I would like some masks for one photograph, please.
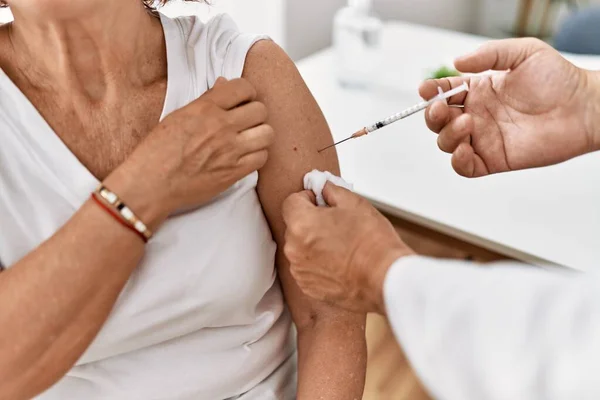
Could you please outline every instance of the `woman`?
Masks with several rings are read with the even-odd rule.
[[[303,174],[314,168],[338,172],[337,161],[330,151],[321,157],[315,150],[332,142],[326,122],[292,63],[276,45],[260,37],[240,34],[228,17],[218,17],[205,25],[193,16],[172,20],[151,11],[139,0],[9,0],[16,21],[0,28],[0,258],[6,269],[0,273],[0,399],[147,399],[355,399],[361,396],[365,370],[364,318],[305,298],[291,278],[286,259],[279,250],[284,242],[281,204],[288,194],[300,189]],[[130,208],[131,216],[98,191],[90,197],[100,183]],[[290,314],[297,328],[297,350],[291,331]],[[133,224],[134,217],[146,225]],[[156,234],[144,245],[151,231]],[[286,312],[282,290],[290,312]]]

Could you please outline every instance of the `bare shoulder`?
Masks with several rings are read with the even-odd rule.
[[[284,229],[281,214],[281,205],[290,194],[303,190],[303,176],[314,169],[326,170],[339,175],[338,159],[335,151],[318,153],[318,150],[334,142],[324,116],[293,62],[279,46],[269,41],[261,41],[254,45],[247,57],[243,77],[250,81],[256,88],[259,100],[265,104],[269,112],[268,122],[274,129],[276,136],[275,142],[269,149],[269,158],[266,165],[259,172],[258,192],[262,205],[274,231],[282,234]]]
[[[321,110],[292,60],[288,56],[278,45],[270,41],[260,41],[254,45],[248,54],[243,75],[247,79],[255,86],[259,99],[267,106],[269,113],[269,123],[275,130],[277,136],[276,141],[269,153],[269,162],[265,171],[268,175],[270,166],[277,165],[278,171],[287,171],[288,177],[294,180],[296,189],[302,189],[301,184],[303,174],[313,169],[328,170],[333,173],[339,174],[338,159],[335,151],[320,154],[316,151],[332,143],[332,137],[327,123]]]
[[[289,86],[290,82],[282,81],[278,78],[285,78],[292,79],[294,84],[298,85],[302,79],[294,79],[300,76],[294,63],[280,46],[274,42],[269,40],[263,40],[256,43],[249,51],[246,60],[244,71],[244,78],[267,85],[264,89],[270,89],[274,86],[280,89]],[[277,75],[273,76],[274,72]]]

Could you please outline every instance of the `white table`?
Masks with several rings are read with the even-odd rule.
[[[450,156],[439,151],[436,144],[436,135],[428,131],[422,115],[407,119],[370,136],[345,143],[338,148],[343,176],[355,184],[356,191],[372,201],[384,211],[451,236],[526,262],[542,265],[555,264],[581,270],[600,268],[600,153],[584,156],[567,163],[543,169],[523,171],[470,180],[455,175],[450,164]],[[450,65],[455,57],[473,50],[487,39],[478,37],[403,23],[391,23],[385,30],[384,38],[385,62],[377,78],[377,84],[369,91],[344,90],[336,83],[334,60],[331,48],[299,62],[300,70],[327,117],[336,141],[363,126],[418,102],[417,86],[428,72],[445,64]],[[576,64],[591,69],[600,69],[600,57],[567,56]]]

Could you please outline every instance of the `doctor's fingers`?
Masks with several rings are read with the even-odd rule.
[[[453,153],[451,162],[454,170],[460,175],[467,178],[474,178],[484,176],[490,174],[484,161],[474,150],[470,143],[461,143]]]
[[[318,211],[318,207],[316,205],[316,197],[312,191],[306,190],[290,195],[284,202],[282,208],[282,213],[284,221],[288,227],[293,224],[297,223],[298,220],[305,219],[307,215]]]
[[[347,189],[330,182],[326,182],[322,192],[324,199],[328,206],[332,207],[341,208],[347,208],[354,209],[361,203],[362,199],[361,197],[350,190]]]
[[[441,150],[447,153],[453,153],[461,143],[470,143],[471,138],[474,128],[474,122],[472,116],[468,114],[462,114],[448,123],[440,132],[437,140],[438,146]]]
[[[425,110],[425,117],[427,126],[432,132],[439,133],[449,122],[463,114],[463,109],[461,108],[450,107],[442,101],[436,101]]]
[[[460,86],[464,83],[470,84],[470,77],[448,77],[450,78],[430,79],[422,82],[419,88],[419,95],[425,100],[429,100],[438,95],[440,87],[443,93]],[[463,105],[468,93],[469,92],[463,92],[453,96],[448,99],[448,104],[455,105]]]

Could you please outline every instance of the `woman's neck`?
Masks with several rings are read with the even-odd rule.
[[[165,48],[160,20],[148,14],[140,1],[132,0],[73,1],[59,3],[77,4],[73,7],[65,6],[65,12],[58,10],[52,13],[38,12],[20,8],[17,0],[10,4],[16,20],[7,28],[16,61],[27,81],[41,88],[59,89],[62,93],[83,95],[94,101],[100,101],[124,86],[145,86],[166,76]]]

